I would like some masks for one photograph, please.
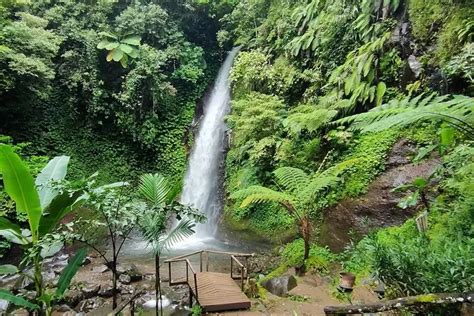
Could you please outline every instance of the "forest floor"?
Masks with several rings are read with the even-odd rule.
[[[218,313],[213,315],[249,316],[254,315],[276,315],[301,316],[324,315],[324,307],[330,305],[339,305],[350,304],[336,299],[332,293],[332,287],[327,278],[322,277],[318,275],[307,275],[298,278],[298,285],[290,291],[288,297],[279,297],[268,292],[265,299],[252,300],[252,309],[246,312],[240,311],[236,312]],[[352,298],[352,303],[373,303],[378,301],[377,296],[366,286],[362,285],[355,288]]]
[[[297,277],[298,285],[290,291],[288,297],[280,297],[267,292],[263,298],[252,299],[252,306],[250,311],[241,311],[221,313],[215,313],[211,315],[287,315],[292,316],[297,315],[301,316],[308,315],[324,315],[324,307],[330,305],[342,305],[350,303],[336,299],[333,293],[334,287],[331,283],[331,278],[322,276],[315,274],[308,274],[304,276]],[[82,268],[75,278],[75,282],[83,282],[99,284],[103,285],[109,283],[111,278],[110,271],[103,271],[97,268],[102,266],[99,258],[94,258],[91,264]],[[378,301],[377,296],[366,286],[360,285],[355,288],[352,297],[352,303],[356,304],[361,303],[373,303]],[[144,276],[144,280],[133,285],[148,288],[151,294],[154,276],[154,272],[150,264],[143,262],[136,262],[136,266]],[[168,297],[173,301],[182,301],[186,302],[189,298],[181,297],[188,289],[180,288],[171,288],[164,286]],[[167,280],[167,271],[163,269],[162,273],[165,283]],[[92,314],[99,315],[104,309],[95,310]],[[294,271],[290,270],[286,273],[294,275]]]

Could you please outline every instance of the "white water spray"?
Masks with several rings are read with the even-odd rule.
[[[228,55],[220,69],[210,96],[208,100],[204,105],[204,112],[191,154],[185,179],[181,202],[196,208],[206,215],[207,219],[207,223],[197,225],[196,230],[195,238],[199,240],[213,238],[216,234],[220,210],[219,191],[220,163],[223,159],[225,146],[224,141],[226,140],[225,133],[227,128],[225,122],[225,117],[230,111],[230,94],[229,75],[234,59],[240,48],[234,48]]]

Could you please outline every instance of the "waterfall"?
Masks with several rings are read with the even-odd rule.
[[[234,48],[228,55],[220,69],[211,93],[207,101],[204,105],[204,112],[189,160],[187,171],[184,182],[184,186],[181,198],[181,203],[193,206],[206,215],[207,219],[206,223],[197,225],[195,237],[198,239],[213,238],[216,233],[221,206],[219,196],[220,170],[220,164],[223,160],[224,156],[226,126],[225,121],[225,117],[230,111],[230,94],[229,75],[233,61],[240,48]]]

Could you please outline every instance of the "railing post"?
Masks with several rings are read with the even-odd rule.
[[[203,257],[202,259],[203,255],[203,252],[200,252],[200,272],[203,272]]]
[[[206,252],[206,272],[209,272],[209,252]]]
[[[189,285],[189,270],[188,272],[189,268],[188,265],[188,261],[186,261],[186,280]]]
[[[134,316],[135,305],[135,301],[133,300],[132,299],[130,306],[130,315],[133,316]]]
[[[230,271],[231,269],[230,274],[231,278],[233,279],[233,258],[231,255],[230,260]]]
[[[189,295],[190,299],[189,303],[189,307],[192,308],[193,302],[193,293],[190,286],[189,285],[188,283],[189,289]]]
[[[195,296],[197,301],[199,300],[199,296],[197,282],[197,278],[196,274],[194,274],[194,278],[195,292]]]
[[[172,261],[168,262],[168,268],[169,280],[168,278],[169,282],[169,285],[172,285],[172,281],[171,276],[172,278],[171,266],[171,262]]]

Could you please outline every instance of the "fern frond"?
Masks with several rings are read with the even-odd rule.
[[[474,98],[458,95],[452,96],[436,96],[432,94],[428,96],[421,95],[415,98],[408,97],[400,101],[396,100],[392,100],[387,104],[375,108],[370,111],[341,119],[334,122],[337,125],[342,125],[351,124],[351,128],[365,132],[378,132],[392,128],[396,128],[410,125],[424,121],[435,120],[441,120],[450,124],[454,127],[474,138]]]
[[[279,203],[286,206],[289,204],[294,204],[294,198],[292,195],[281,192],[276,191],[271,189],[260,186],[251,186],[247,188],[240,190],[231,195],[231,199],[244,199],[239,207],[244,208],[252,204],[260,204],[274,202]]]
[[[306,130],[309,132],[313,132],[319,129],[325,125],[329,122],[339,113],[335,110],[321,109],[314,109],[310,112],[303,111],[299,112],[299,111],[288,116],[288,117],[284,122],[285,127],[293,134],[299,134],[302,130]]]
[[[301,189],[298,193],[298,200],[304,203],[313,200],[319,192],[330,187],[334,185],[338,182],[339,178],[334,176],[327,175],[315,174],[312,179],[307,186]]]
[[[289,167],[281,167],[274,171],[274,174],[277,180],[278,184],[282,185],[283,187],[291,192],[296,192],[307,186],[311,178],[302,170],[297,168]]]

